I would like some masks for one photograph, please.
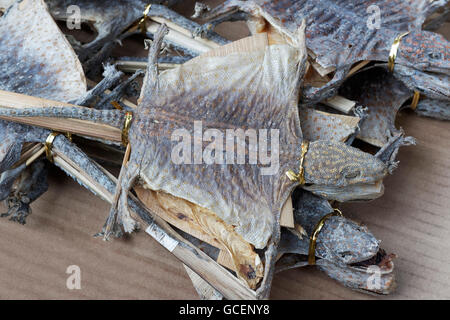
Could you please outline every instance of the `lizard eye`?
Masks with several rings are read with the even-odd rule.
[[[431,59],[436,60],[441,59],[441,54],[438,52],[430,52],[429,54],[428,52],[428,57]]]
[[[356,178],[360,175],[360,171],[358,170],[359,171],[350,172],[345,174],[344,177],[347,179],[352,179]]]

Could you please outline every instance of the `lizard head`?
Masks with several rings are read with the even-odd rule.
[[[316,255],[323,258],[317,261],[317,265],[331,277],[354,289],[379,294],[386,294],[392,291],[395,287],[394,274],[393,272],[394,266],[391,260],[396,256],[392,255],[387,255],[385,251],[379,247],[379,242],[366,227],[342,217],[331,217],[325,224],[319,235],[317,240]]]
[[[304,188],[327,199],[341,201],[371,199],[382,194],[382,179],[387,175],[388,171],[387,165],[377,157],[345,144],[341,142],[325,141],[319,140],[310,143],[309,149],[304,158],[304,175],[306,184]]]
[[[387,255],[385,251],[379,247],[379,242],[370,232],[367,228],[343,217],[334,216],[327,219],[317,238],[316,249],[316,265],[329,276],[346,286],[356,290],[378,294],[389,294],[395,287],[395,279],[393,259],[395,255]],[[283,257],[277,262],[277,271],[308,265],[308,255],[309,237],[298,238],[288,231],[282,233],[280,244],[280,252],[284,253]],[[310,208],[306,211],[314,210],[322,205],[318,202],[312,202],[304,208]],[[306,228],[312,227],[309,221],[311,214],[304,214]]]
[[[343,217],[334,216],[327,220],[317,238],[316,255],[320,257],[334,262],[340,264],[353,264],[368,260],[376,256],[379,249],[379,241],[371,234],[367,228]]]
[[[403,38],[399,47],[397,61],[399,64],[408,66],[423,72],[431,72],[437,74],[443,74],[450,75],[450,42],[445,39],[441,34],[427,31],[418,31],[416,32],[412,32]]]

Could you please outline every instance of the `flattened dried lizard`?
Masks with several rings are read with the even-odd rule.
[[[441,82],[441,92],[446,92],[445,98],[440,99],[448,102],[450,98],[448,94],[450,66],[450,43],[441,35],[420,29],[427,16],[448,2],[444,0],[438,1],[373,1],[369,4],[365,1],[352,1],[304,0],[300,1],[284,0],[277,1],[259,0],[240,1],[230,0],[210,12],[209,18],[219,17],[216,22],[212,21],[212,24],[224,21],[227,14],[232,16],[239,12],[244,12],[250,15],[244,16],[248,21],[252,32],[263,32],[269,29],[290,39],[304,18],[308,21],[307,38],[307,46],[317,68],[321,70],[322,76],[335,71],[332,81],[319,88],[313,87],[305,88],[303,104],[312,104],[333,96],[354,64],[366,60],[387,62],[395,39],[405,32],[410,31],[402,40],[396,56],[394,73],[407,85],[427,96],[429,86],[423,76],[434,78],[436,83]],[[369,29],[367,9],[369,5],[375,5],[383,11],[383,18],[378,26]],[[440,114],[430,109],[429,116]],[[422,103],[422,109],[428,108],[429,104]],[[210,30],[212,25],[207,25],[203,30]],[[399,74],[401,67],[404,71]],[[444,107],[441,101],[440,106]]]
[[[368,115],[362,125],[358,138],[379,147],[384,145],[396,134],[400,132],[395,126],[395,118],[398,111],[411,96],[411,90],[406,87],[403,83],[396,79],[393,75],[383,68],[378,67],[366,70],[355,75],[345,83],[340,90],[340,94],[365,106],[368,107]]]
[[[394,265],[392,261],[394,255],[387,255],[384,250],[379,247],[379,241],[368,231],[367,227],[358,224],[341,216],[337,215],[325,218],[323,226],[317,235],[316,246],[314,251],[315,259],[315,264],[332,278],[353,289],[380,294],[389,294],[395,287]],[[309,252],[311,243],[310,237],[316,229],[319,221],[334,211],[327,201],[306,191],[300,189],[293,192],[295,221],[303,227],[308,237],[299,237],[291,231],[284,230],[281,237],[279,252],[285,254],[276,264],[277,271],[309,265],[312,253]],[[379,272],[380,277],[375,285],[371,286],[370,278],[375,272]]]
[[[130,128],[130,138],[131,152],[128,164],[122,168],[115,200],[104,231],[107,238],[121,226],[129,233],[137,226],[128,213],[127,193],[138,179],[150,189],[163,191],[191,202],[215,214],[236,230],[244,239],[258,248],[267,248],[266,252],[264,280],[259,290],[260,297],[266,297],[270,288],[277,245],[280,233],[278,220],[281,208],[291,192],[299,183],[288,179],[285,173],[290,169],[298,167],[302,141],[297,106],[299,82],[305,69],[306,54],[301,29],[296,48],[285,45],[265,45],[244,54],[235,53],[226,57],[206,57],[199,61],[204,68],[198,69],[195,60],[175,69],[164,72],[158,76],[156,64],[157,56],[165,29],[161,27],[150,51],[148,68],[140,103]],[[279,169],[272,175],[261,175],[265,166],[248,164],[231,166],[202,163],[189,165],[173,163],[171,153],[175,144],[170,138],[175,129],[187,130],[194,137],[191,120],[201,120],[205,128],[230,128],[278,129],[280,134]],[[347,187],[374,183],[381,180],[387,173],[387,165],[377,158],[339,142],[316,141],[311,143],[304,162],[305,182],[321,188],[334,188],[343,192]],[[51,116],[89,119],[109,124],[121,129],[123,125],[123,114],[117,111],[84,113],[83,108],[34,108],[20,110],[0,109],[3,116]],[[244,88],[232,90],[237,83],[246,83]],[[271,145],[268,150],[276,151]],[[260,213],[256,219],[254,212]]]
[[[179,28],[191,33],[199,27],[199,25],[173,11],[161,4],[168,1],[162,1],[122,0],[113,2],[105,0],[98,0],[94,1],[86,0],[46,0],[50,11],[56,20],[65,20],[73,18],[73,13],[67,10],[69,7],[75,5],[80,9],[81,22],[91,23],[97,34],[93,41],[83,44],[74,44],[81,61],[84,62],[88,59],[98,62],[103,58],[108,57],[110,52],[113,48],[114,42],[123,40],[126,37],[139,32],[150,33],[146,26],[147,20],[151,18],[162,18]],[[200,43],[200,48],[191,45],[187,42],[182,40],[180,41],[168,41],[170,45],[179,52],[183,53],[189,57],[195,56],[202,52]],[[218,44],[225,44],[227,41],[216,34],[212,33],[207,38]],[[170,1],[170,6],[178,1]],[[170,57],[166,57],[166,61],[170,61]],[[94,57],[99,54],[103,57]],[[134,23],[137,27],[132,27]]]
[[[24,93],[38,97],[52,99],[65,102],[72,101],[82,105],[88,105],[100,97],[97,107],[102,107],[108,100],[113,98],[118,99],[123,92],[115,89],[108,95],[103,95],[103,91],[115,85],[122,75],[109,65],[105,67],[105,79],[93,90],[86,92],[86,81],[83,71],[75,53],[49,14],[43,1],[17,1],[0,20],[0,89],[20,93]],[[0,154],[0,172],[2,176],[2,201],[8,197],[9,215],[13,215],[14,220],[24,223],[30,209],[29,204],[47,190],[43,163],[34,164],[25,171],[25,163],[13,168],[20,157],[21,151],[26,151],[19,139],[15,138],[15,132],[8,123],[0,120],[0,135],[1,139]],[[23,19],[22,28],[15,28],[18,19]],[[20,181],[13,182],[19,177]],[[28,151],[32,151],[32,145]]]

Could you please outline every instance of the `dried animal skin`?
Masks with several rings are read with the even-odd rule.
[[[388,294],[395,289],[395,279],[393,259],[394,255],[387,255],[379,246],[379,241],[371,234],[367,228],[348,219],[334,216],[327,219],[317,238],[315,254],[316,258],[316,265],[329,276],[346,286],[358,290],[380,294]],[[307,234],[311,235],[318,221],[327,214],[334,211],[326,200],[299,189],[295,191],[293,196],[295,220],[303,225]],[[279,251],[285,255],[277,262],[277,271],[308,265],[307,259],[309,246],[309,237],[299,238],[289,231],[285,231],[282,235]],[[380,274],[379,287],[368,287],[370,272],[370,266],[379,266]]]
[[[163,17],[173,23],[188,30],[194,30],[198,25],[194,22],[159,4],[167,4],[167,1],[161,1],[155,0],[151,1],[135,0],[117,0],[113,2],[106,0],[98,0],[94,1],[88,0],[46,0],[53,16],[59,20],[66,20],[72,18],[73,13],[66,9],[75,4],[80,9],[81,21],[89,23],[95,28],[97,34],[96,38],[92,41],[83,45],[78,51],[83,61],[88,58],[105,45],[117,39],[122,40],[122,36],[126,36],[132,33],[124,34],[124,31],[143,17],[143,12],[148,4],[152,4],[148,15],[154,17]],[[174,43],[175,47],[187,54],[196,55],[199,53],[191,48],[184,47],[180,44]],[[215,34],[208,38],[218,43],[226,43],[226,40]],[[170,1],[169,5],[173,4],[177,1]]]
[[[45,3],[41,0],[23,0],[15,3],[0,19],[0,89],[17,92],[60,101],[70,101],[78,98],[86,93],[86,80],[80,63],[75,53],[66,39],[57,26],[48,12]],[[17,22],[21,21],[19,28]]]
[[[405,31],[411,31],[402,41],[396,59],[396,66],[403,66],[428,73],[432,76],[448,75],[450,71],[449,42],[441,35],[431,32],[419,30],[421,25],[427,16],[449,1],[444,0],[431,2],[426,0],[418,1],[373,1],[369,3],[365,1],[355,1],[303,0],[299,1],[285,0],[276,1],[260,0],[244,1],[230,0],[211,12],[212,16],[237,9],[250,13],[249,23],[257,26],[249,28],[255,31],[265,30],[265,20],[269,23],[280,33],[290,38],[303,19],[307,20],[308,24],[307,35],[307,46],[313,59],[317,62],[316,67],[324,75],[336,70],[331,82],[319,88],[307,87],[303,94],[305,100],[304,104],[313,104],[334,95],[337,88],[347,76],[351,66],[358,62],[367,60],[387,62],[390,50],[395,38]],[[367,10],[370,5],[378,6],[382,11],[382,19],[377,27],[368,28],[368,15]]]
[[[44,161],[38,161],[33,163],[22,171],[20,176],[15,181],[11,189],[12,191],[8,196],[6,202],[8,206],[8,212],[0,215],[2,217],[10,217],[10,221],[15,221],[21,224],[25,224],[27,216],[32,213],[31,212],[30,204],[47,191],[48,187],[47,176],[48,172]]]
[[[374,1],[370,4],[365,1],[316,1],[304,0],[300,1],[284,0],[277,1],[259,0],[244,1],[230,0],[216,11],[222,12],[236,7],[251,14],[255,17],[262,17],[281,33],[290,38],[301,23],[302,19],[307,19],[308,27],[306,31],[307,46],[312,52],[318,63],[325,69],[332,68],[340,69],[345,65],[351,65],[358,61],[368,60],[381,61],[386,61],[394,38],[398,35],[398,31],[419,30],[426,17],[440,7],[446,4],[445,0],[431,2],[426,0],[418,1]],[[408,54],[413,54],[409,48],[399,54],[397,62],[415,68],[431,71],[442,66],[414,65],[413,59],[424,58],[422,51],[414,50],[414,54],[408,62]],[[367,24],[368,17],[367,8],[371,5],[377,5],[383,12],[383,18],[378,28],[369,28]],[[444,52],[440,59],[443,68],[446,64],[443,56],[449,54]],[[420,35],[420,31],[417,36],[422,40],[422,36],[433,34],[427,31]],[[445,50],[445,46],[440,48],[435,44],[434,48],[428,41],[430,48]],[[411,45],[414,40],[418,40],[413,35],[407,43]],[[446,43],[442,36],[437,36],[442,42]],[[391,38],[392,41],[383,41]],[[434,35],[432,40],[436,40]]]
[[[269,88],[273,92],[277,92],[277,96],[268,99],[287,102],[286,108],[294,108],[289,111],[292,117],[296,116],[295,95],[295,85],[298,81],[297,69],[288,65],[299,63],[301,55],[296,49],[288,46],[271,46],[266,49],[244,54],[231,54],[225,57],[206,57],[201,59],[201,63],[189,62],[176,69],[161,73],[157,78],[158,87],[155,93],[147,84],[143,90],[144,96],[140,105],[145,116],[152,118],[156,115],[160,116],[174,112],[176,105],[180,105],[179,101],[190,101],[189,112],[189,117],[182,123],[173,124],[191,131],[193,119],[203,120],[204,131],[209,128],[241,128],[243,117],[248,119],[242,128],[271,128],[265,122],[252,119],[257,111],[241,109],[235,117],[227,120],[227,124],[217,122],[215,113],[223,114],[220,118],[225,118],[227,113],[232,114],[229,105],[240,99],[246,99],[248,92],[253,96],[257,91],[261,92]],[[193,164],[174,165],[170,159],[165,160],[157,158],[166,152],[169,157],[172,143],[168,144],[169,149],[163,153],[162,148],[166,143],[162,138],[154,145],[160,150],[156,153],[152,152],[153,146],[148,145],[148,156],[144,156],[146,163],[141,165],[141,175],[148,188],[155,190],[162,190],[175,196],[186,199],[212,211],[228,224],[236,226],[236,231],[258,248],[264,248],[271,234],[274,222],[272,210],[280,210],[285,199],[274,200],[276,209],[268,201],[276,195],[264,190],[263,186],[273,184],[278,185],[280,181],[272,181],[274,177],[261,175],[259,167],[248,165],[229,165],[220,170],[221,165]],[[280,163],[279,175],[283,178],[285,171],[290,167],[295,167],[299,162],[294,158],[289,167]],[[172,180],[165,176],[164,171],[169,169],[168,176],[174,175],[178,179]],[[300,150],[291,145],[293,155],[298,154]],[[299,130],[296,128],[279,130],[292,132]],[[152,131],[157,130],[158,124],[150,126]],[[258,212],[259,218],[253,219],[253,212]],[[223,185],[223,181],[230,181],[233,185]],[[284,191],[277,196],[286,197]],[[261,111],[267,103],[260,104]],[[276,90],[273,86],[281,81]],[[287,142],[295,137],[286,137]],[[245,189],[238,187],[244,183]],[[264,191],[264,196],[256,195]],[[246,87],[242,87],[242,83],[247,83]],[[206,107],[210,112],[204,113]],[[239,105],[245,105],[245,100]],[[182,176],[184,181],[178,181]],[[228,79],[224,84],[223,79]]]
[[[257,248],[265,248],[265,276],[258,290],[258,297],[267,297],[272,279],[274,259],[280,232],[279,219],[282,206],[293,189],[299,184],[288,179],[285,174],[287,170],[298,168],[302,140],[297,106],[299,82],[306,69],[303,31],[299,30],[298,48],[287,45],[266,45],[249,53],[231,53],[225,57],[205,57],[198,69],[199,60],[165,72],[158,76],[156,62],[163,35],[166,30],[163,26],[158,32],[149,54],[149,62],[143,92],[130,129],[131,154],[128,164],[122,167],[115,198],[104,232],[106,238],[119,231],[132,232],[137,226],[128,211],[127,194],[136,181],[143,181],[153,190],[161,190],[199,205],[212,211],[228,224],[236,226],[235,231]],[[172,161],[171,152],[178,142],[171,140],[175,129],[181,129],[195,137],[192,123],[196,120],[202,120],[204,129],[249,129],[279,130],[279,149],[274,145],[267,146],[268,151],[280,153],[275,175],[261,175],[268,166],[251,164],[235,165],[211,164],[207,162],[192,165],[178,164]],[[325,188],[334,187],[333,192],[346,192],[346,188],[380,181],[388,173],[386,164],[377,158],[340,142],[314,141],[310,145],[304,164],[306,182]],[[83,108],[44,108],[16,109],[0,108],[0,115],[19,117],[70,117],[76,119],[87,119]],[[120,128],[124,115],[120,112],[90,112],[91,121],[104,123]],[[205,82],[205,77],[212,79]]]
[[[416,113],[421,115],[430,117],[443,120],[450,120],[450,100],[438,100],[425,98],[420,100],[416,108]]]
[[[156,201],[165,212],[172,213],[176,218],[169,218],[167,222],[172,222],[176,226],[182,228],[182,230],[218,248],[227,250],[231,257],[238,277],[245,281],[251,289],[255,289],[257,285],[263,276],[263,265],[258,255],[254,252],[253,247],[234,231],[233,227],[225,223],[212,212],[183,199],[175,197],[164,192],[157,192],[150,190],[145,191],[139,190],[138,195],[145,203],[148,201]],[[182,224],[177,223],[176,219],[184,221]],[[167,216],[162,216],[163,219],[167,219]]]
[[[420,94],[420,99],[416,109],[416,113],[426,116],[444,120],[450,120],[450,74],[437,74],[427,73],[403,66],[396,66],[394,77],[399,80],[412,91],[418,91]]]
[[[0,19],[0,89],[66,102],[78,98],[86,93],[86,84],[83,71],[75,53],[47,11],[46,5],[41,1],[24,0],[15,2]],[[43,161],[36,162],[26,169],[24,164],[14,170],[10,169],[19,160],[22,148],[22,141],[15,137],[14,125],[0,120],[0,171],[2,177],[11,176],[9,171],[20,173],[14,184],[9,184],[2,180],[1,187],[5,194],[1,196],[2,201],[7,198],[8,210],[2,217],[9,216],[11,220],[24,224],[26,218],[31,212],[30,204],[47,190],[46,173]],[[17,27],[17,21],[21,21],[21,27]]]
[[[345,142],[349,136],[355,133],[359,125],[360,118],[356,117],[329,113],[312,109],[307,107],[301,109],[299,113],[300,115],[301,125],[304,138],[309,141],[324,140]]]
[[[362,125],[358,138],[364,141],[379,147],[384,145],[396,134],[400,132],[395,126],[395,118],[397,113],[404,103],[413,96],[413,92],[386,70],[383,68],[373,68],[357,74],[345,83],[344,86],[340,89],[340,93],[347,98],[357,101],[362,105],[368,108],[368,115]]]

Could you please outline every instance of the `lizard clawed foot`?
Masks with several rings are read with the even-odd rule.
[[[25,196],[12,196],[7,199],[8,207],[8,212],[0,215],[0,217],[10,217],[10,221],[18,222],[23,225],[26,223],[27,216],[31,214],[30,199]]]
[[[111,226],[108,227],[108,220],[103,227],[101,232],[99,232],[93,235],[93,237],[99,238],[103,238],[103,240],[108,241],[110,240],[111,235],[115,238],[120,238],[124,235],[121,229],[117,223],[115,223]],[[107,230],[112,230],[108,233]]]
[[[103,236],[104,240],[108,241],[112,235],[117,238],[123,236],[122,230],[126,233],[131,233],[135,231],[139,230],[140,227],[138,222],[131,217],[129,210],[127,201],[128,193],[127,191],[122,190],[121,194],[118,200],[118,203],[112,207],[109,215],[102,232],[95,236]]]

